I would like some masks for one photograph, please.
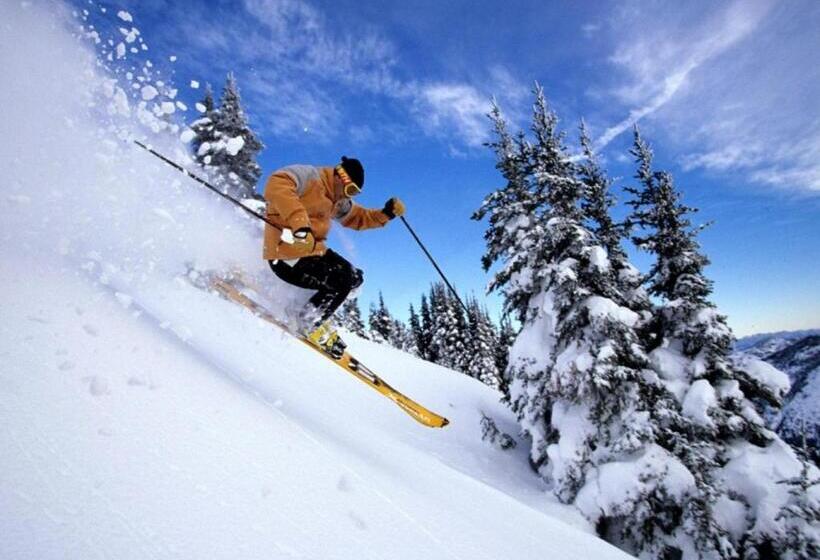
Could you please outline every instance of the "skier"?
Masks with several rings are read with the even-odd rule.
[[[282,229],[277,229],[269,225],[265,226],[263,258],[267,260],[274,274],[287,283],[303,288],[316,291],[298,318],[298,328],[309,340],[337,359],[343,355],[346,346],[328,320],[351,292],[363,283],[363,272],[325,245],[332,218],[343,226],[358,230],[382,227],[393,218],[404,215],[405,205],[396,197],[389,198],[382,209],[367,209],[353,202],[352,198],[361,192],[364,182],[364,170],[359,160],[342,156],[341,163],[333,167],[316,167],[309,165],[290,165],[273,172],[265,185],[266,217]]]

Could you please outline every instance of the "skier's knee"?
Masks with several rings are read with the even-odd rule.
[[[346,299],[355,299],[358,295],[359,289],[363,283],[363,271],[357,268],[353,268],[350,276],[350,280],[349,289],[347,294]]]
[[[352,267],[351,284],[351,290],[354,290],[359,287],[363,284],[363,270],[358,268]]]

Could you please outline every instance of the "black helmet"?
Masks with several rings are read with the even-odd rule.
[[[364,183],[364,170],[362,165],[358,159],[342,156],[341,161],[341,166],[353,182],[361,189]]]

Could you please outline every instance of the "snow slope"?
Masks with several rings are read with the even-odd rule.
[[[316,354],[245,311],[185,282],[188,266],[223,269],[240,266],[265,287],[268,300],[280,309],[295,305],[305,296],[273,282],[261,261],[259,227],[215,197],[192,186],[127,141],[131,137],[146,139],[178,159],[185,151],[150,118],[152,100],[128,97],[121,77],[101,71],[94,55],[66,31],[61,7],[4,3],[0,5],[0,106],[13,108],[0,122],[0,422],[0,558],[361,558],[380,559],[625,558],[623,553],[596,538],[576,511],[554,502],[527,465],[525,444],[506,452],[480,441],[481,412],[494,417],[502,430],[515,434],[517,424],[492,390],[467,377],[350,336],[351,349],[392,384],[452,421],[443,431],[423,428],[387,401]]]
[[[522,457],[493,448],[480,441],[480,410],[499,418],[502,428],[513,429],[513,419],[498,406],[496,393],[466,377],[354,338],[354,349],[398,386],[451,418],[453,425],[441,431],[422,428],[388,402],[307,349],[225,301],[182,284],[168,285],[158,297],[130,296],[52,263],[17,258],[10,262],[31,272],[30,278],[17,275],[7,260],[2,267],[2,307],[0,441],[7,452],[0,461],[0,558],[116,557],[303,558],[537,558],[549,550],[566,559],[594,554],[615,558],[623,555],[597,539],[553,517],[573,518],[550,501]],[[173,306],[151,307],[172,300]]]

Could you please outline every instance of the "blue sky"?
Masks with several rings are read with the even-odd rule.
[[[486,194],[502,183],[490,151],[482,146],[489,138],[488,104],[494,95],[515,126],[527,126],[534,81],[540,82],[575,146],[578,120],[583,117],[618,188],[631,182],[635,169],[628,157],[632,125],[637,121],[656,152],[656,166],[672,172],[686,203],[701,208],[696,220],[715,222],[700,238],[712,264],[707,273],[715,282],[715,300],[738,334],[820,326],[820,66],[814,61],[820,49],[820,4],[814,1],[658,2],[381,2],[273,0],[193,2],[144,0],[101,5],[130,11],[155,64],[173,78],[191,108],[202,92],[189,87],[190,80],[212,83],[218,94],[227,71],[235,72],[251,122],[267,146],[259,160],[266,174],[288,163],[334,164],[342,154],[362,159],[368,179],[360,203],[379,207],[393,194],[407,201],[407,217],[461,291],[482,296],[488,277],[480,268],[484,226],[468,219]],[[389,308],[400,317],[437,276],[401,224],[395,221],[384,230],[366,232],[334,231],[330,243],[366,271],[362,309],[382,290]],[[645,271],[649,263],[645,255],[635,255],[635,263]],[[499,299],[490,295],[487,305],[497,311]]]

